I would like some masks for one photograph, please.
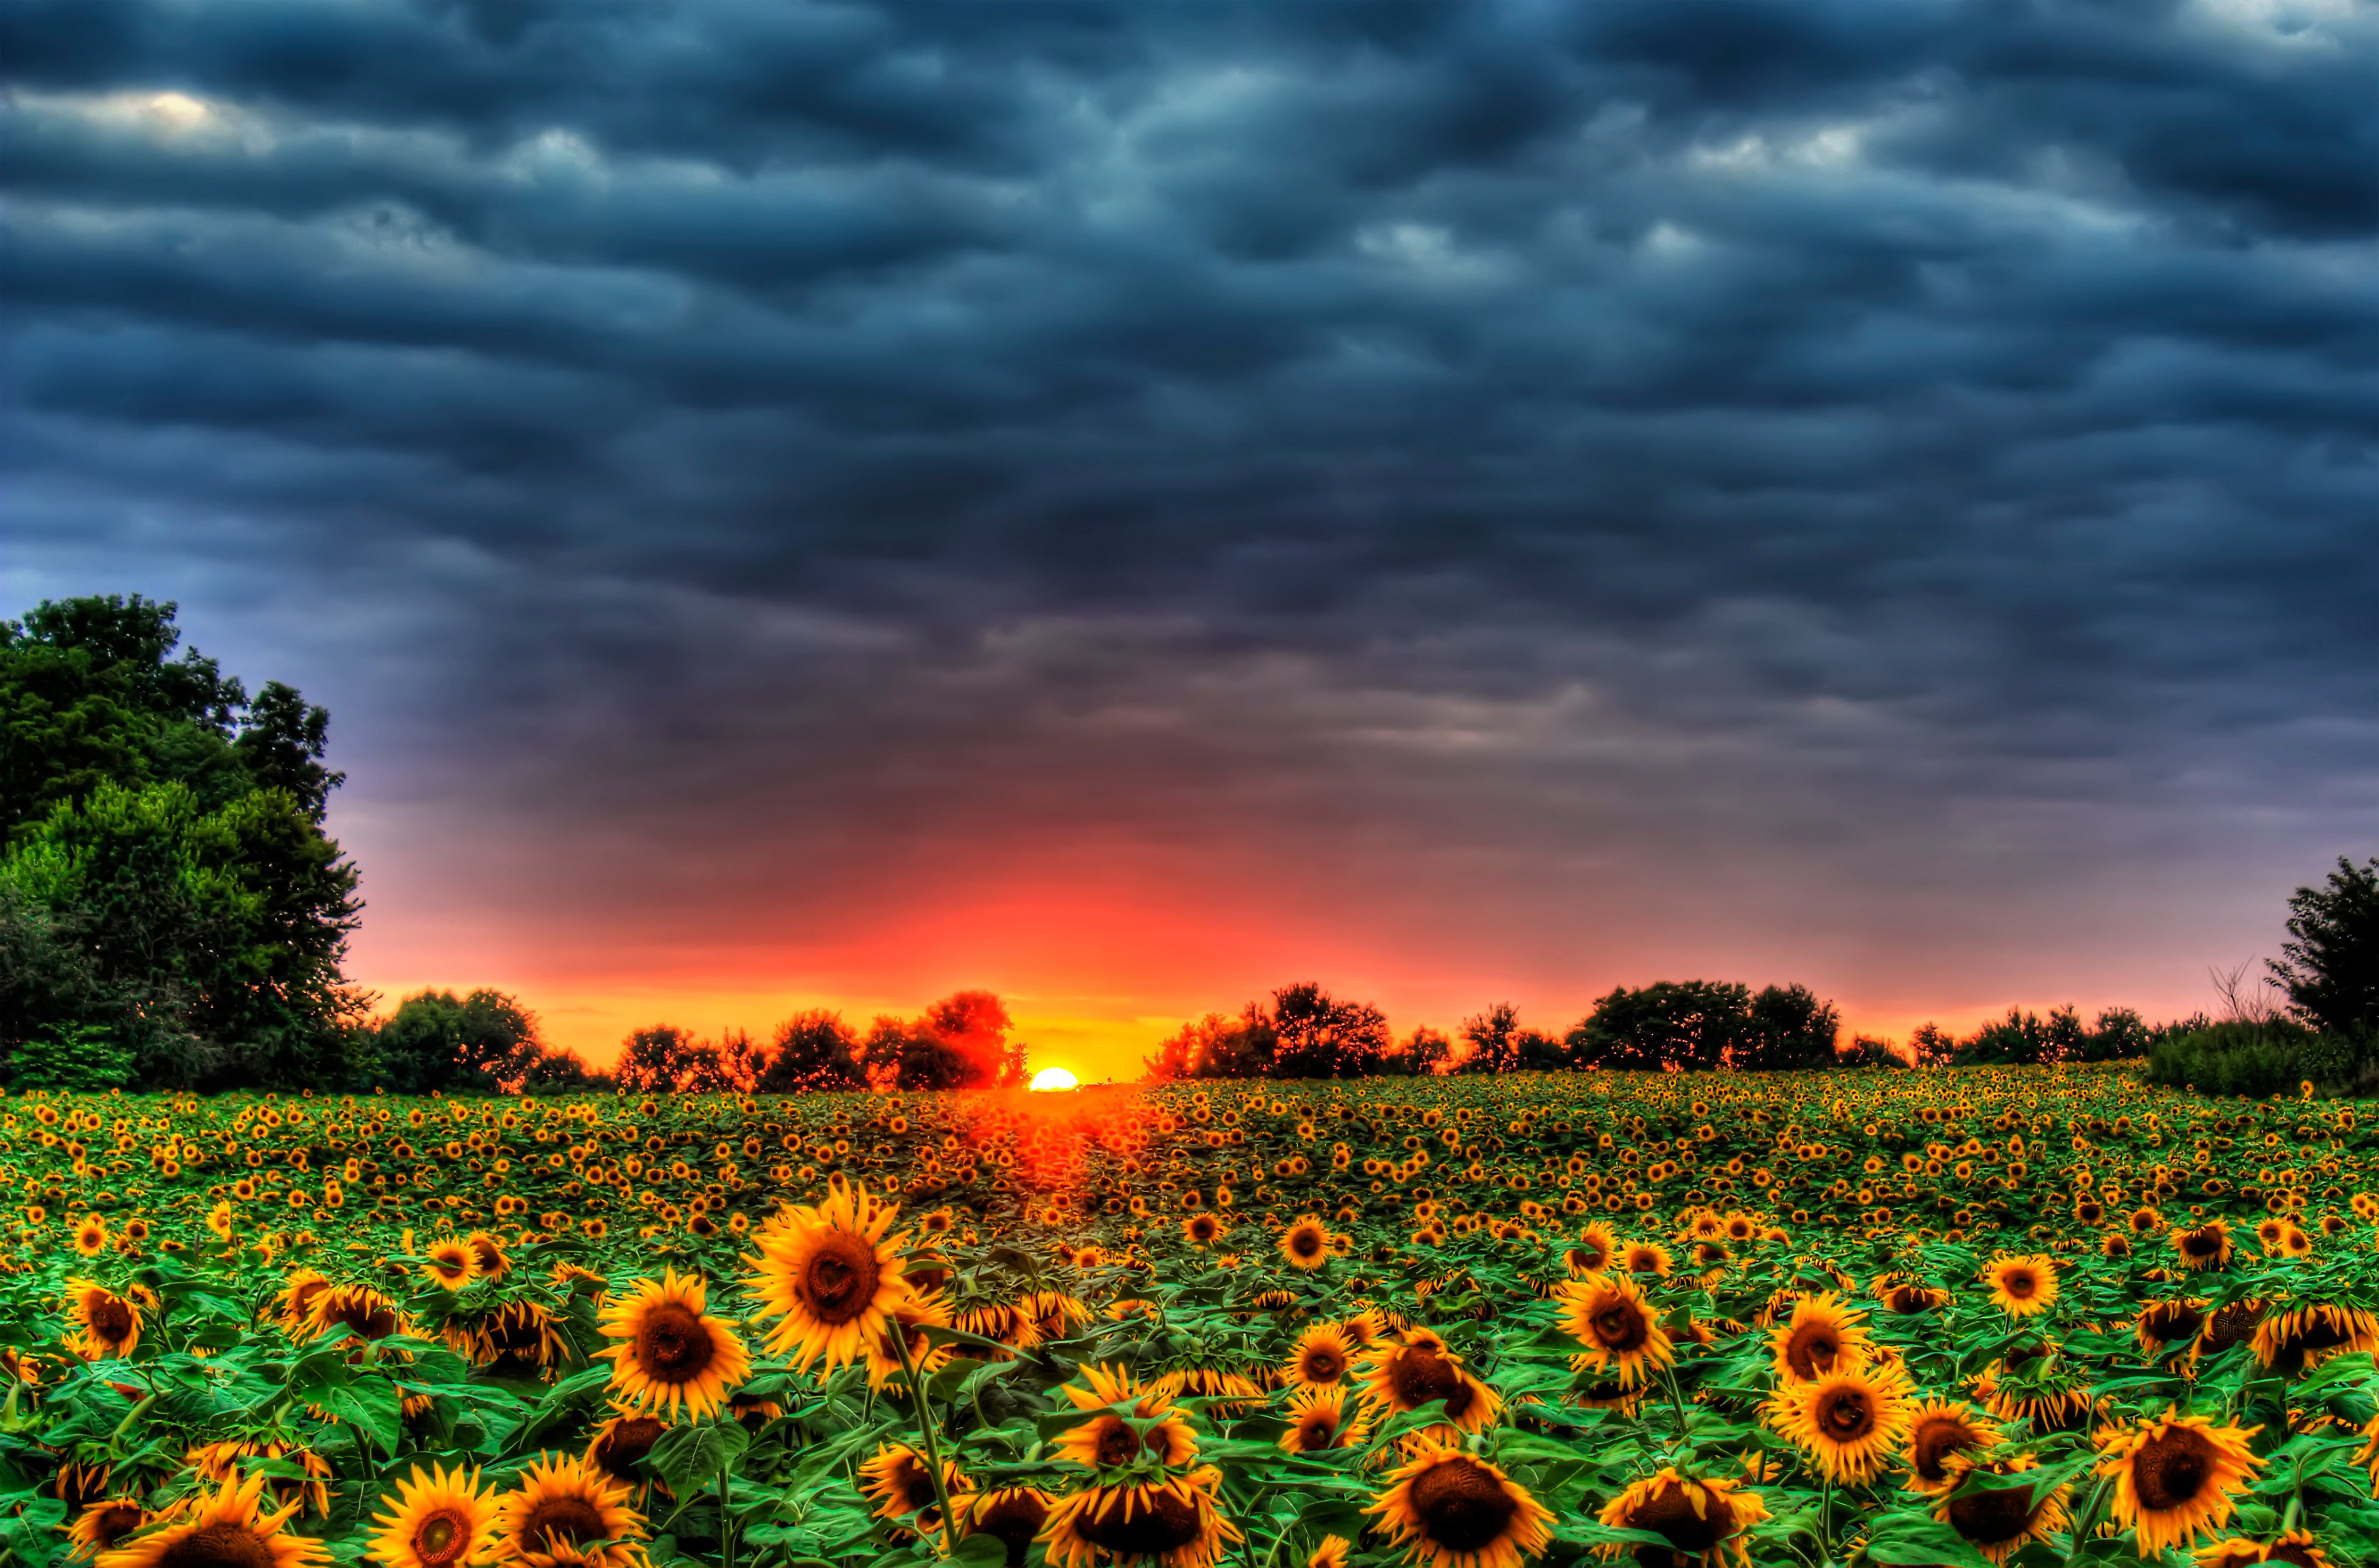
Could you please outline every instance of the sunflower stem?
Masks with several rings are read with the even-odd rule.
[[[893,1342],[908,1385],[933,1486],[941,1512],[945,1556],[956,1556],[955,1517],[941,1463],[936,1423],[932,1417],[924,1384],[909,1348],[907,1327],[895,1314],[891,1323]]]
[[[2077,1562],[2083,1543],[2090,1538],[2111,1480],[2109,1477],[2100,1476],[2095,1485],[2082,1512],[2074,1520],[2065,1562],[2070,1565]]]
[[[723,1462],[719,1467],[717,1481],[719,1498],[721,1568],[734,1568],[735,1530],[730,1502],[731,1467]]]

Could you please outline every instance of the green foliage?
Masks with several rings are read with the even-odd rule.
[[[2332,1035],[2354,1042],[2365,1052],[2379,1051],[2379,856],[2358,867],[2343,856],[2322,887],[2301,887],[2289,899],[2288,941],[2283,945],[2283,959],[2271,962],[2272,978],[2287,994],[2293,1012],[2303,1022]]]
[[[357,911],[356,871],[321,828],[328,794],[341,778],[321,766],[328,715],[275,681],[250,702],[242,684],[194,650],[171,657],[179,642],[173,604],[111,596],[42,603],[18,621],[0,622],[0,1059],[12,1058],[67,1028],[93,1027],[133,1053],[139,1084],[206,1087],[248,1084],[343,1086],[352,1079],[361,1000],[340,971]]]
[[[91,1094],[123,1087],[130,1081],[137,1064],[134,1051],[108,1030],[91,1023],[48,1025],[19,1044],[7,1064],[10,1089],[20,1091],[51,1090]]]
[[[1243,1078],[1346,1079],[1399,1071],[1401,1067],[1384,1014],[1374,1004],[1336,999],[1316,983],[1301,982],[1275,990],[1269,1005],[1250,1001],[1236,1019],[1211,1013],[1164,1042],[1143,1066],[1157,1080]]]
[[[568,1053],[550,1051],[537,1039],[535,1018],[509,995],[480,988],[459,999],[452,991],[424,991],[409,997],[373,1031],[365,1068],[366,1084],[405,1093],[488,1093],[526,1088],[549,1092],[593,1086],[583,1064]]]
[[[2314,1031],[2287,1019],[2264,1022],[2228,1021],[2158,1041],[2148,1053],[2148,1081],[2211,1095],[2258,1097],[2296,1094],[2301,1082],[2325,1077],[2337,1065],[2319,1050],[2321,1041]]]
[[[758,1092],[827,1092],[864,1087],[865,1080],[857,1034],[837,1012],[816,1009],[800,1013],[781,1023],[775,1032],[768,1054],[753,1085]]]
[[[1622,986],[1598,1000],[1592,1012],[1570,1031],[1565,1042],[1573,1064],[1608,1068],[1694,1070],[1724,1067],[1779,1070],[1830,1066],[1835,1063],[1840,1015],[1803,985],[1766,986],[1756,995],[1744,984],[1693,981],[1658,983],[1634,991]]]

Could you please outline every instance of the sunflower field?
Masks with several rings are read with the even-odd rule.
[[[19,1095],[0,1099],[0,1174],[14,1194],[0,1280],[0,1554],[29,1568],[288,1568],[368,1562],[392,1568],[886,1568],[956,1558],[971,1568],[1498,1568],[1629,1559],[1639,1564],[2361,1563],[2379,1558],[2378,1158],[2345,1102],[2206,1100],[2149,1087],[2111,1067],[1751,1075],[1582,1074],[1116,1089],[1049,1095],[429,1099]]]

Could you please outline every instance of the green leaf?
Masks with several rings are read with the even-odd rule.
[[[733,1467],[750,1446],[751,1437],[738,1422],[712,1420],[670,1428],[661,1436],[646,1461],[682,1498],[690,1498],[715,1480],[721,1471]]]

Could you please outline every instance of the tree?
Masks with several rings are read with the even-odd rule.
[[[1737,1044],[1729,1064],[1756,1070],[1791,1070],[1834,1065],[1840,1017],[1831,1003],[1821,1001],[1807,988],[1797,983],[1788,986],[1768,985],[1751,999]]]
[[[1425,1025],[1417,1027],[1392,1057],[1393,1069],[1405,1076],[1432,1076],[1454,1070],[1450,1066],[1455,1051],[1455,1042],[1442,1031]]]
[[[800,1013],[779,1024],[753,1087],[763,1093],[813,1092],[865,1088],[866,1079],[860,1058],[860,1040],[838,1012],[815,1009]]]
[[[1992,1065],[2034,1065],[2059,1059],[2052,1055],[2052,1037],[2050,1028],[2035,1015],[2011,1007],[2004,1019],[1983,1025],[1974,1034],[1957,1045],[1952,1060],[1958,1066]]]
[[[1023,1043],[1009,1039],[1013,1022],[997,995],[984,991],[964,991],[932,1004],[920,1018],[909,1023],[889,1016],[876,1018],[858,1055],[871,1087],[906,1091],[1020,1087],[1027,1080]]]
[[[2088,1060],[2127,1059],[2145,1056],[2156,1033],[2134,1008],[2118,1007],[2104,1009],[2098,1014],[2087,1045]]]
[[[103,1029],[88,1023],[50,1026],[18,1046],[9,1064],[9,1087],[18,1091],[45,1090],[94,1094],[124,1087],[130,1080],[137,1064],[133,1049]]]
[[[453,991],[426,990],[407,997],[374,1031],[370,1083],[399,1093],[494,1093],[526,1078],[543,1053],[533,1017],[513,997],[484,987],[459,999]]]
[[[1480,1014],[1464,1020],[1457,1033],[1467,1048],[1454,1068],[1461,1073],[1501,1073],[1517,1066],[1519,1025],[1516,1007],[1507,1002],[1498,1002]]]
[[[634,1031],[626,1040],[613,1076],[622,1088],[636,1093],[679,1092],[691,1093],[711,1092],[732,1087],[719,1046],[673,1025],[661,1024]]]
[[[2359,868],[2342,855],[2322,887],[2300,887],[2289,899],[2288,941],[2282,946],[2282,959],[2268,960],[2271,982],[2287,995],[2292,1014],[2317,1030],[2371,1047],[2379,1047],[2379,856]]]
[[[1598,1000],[1592,1012],[1571,1030],[1566,1037],[1570,1054],[1579,1065],[1615,1068],[1682,1070],[1720,1067],[1731,1057],[1748,1026],[1751,997],[1747,985],[1692,981],[1681,983],[1660,982],[1634,992],[1621,986]]]
[[[322,766],[329,716],[276,681],[250,702],[242,684],[194,649],[171,657],[180,642],[174,604],[109,595],[42,603],[18,621],[0,622],[0,1054],[12,1054],[56,1028],[91,1025],[133,1051],[139,1086],[340,1088],[355,1080],[367,998],[345,982],[341,968],[359,909],[355,869],[322,828],[328,794],[342,779]]]
[[[1951,1062],[1957,1051],[1957,1043],[1954,1037],[1929,1020],[1912,1032],[1909,1043],[1912,1063],[1916,1066],[1943,1066]]]
[[[1291,984],[1274,992],[1270,1021],[1276,1042],[1271,1077],[1303,1079],[1362,1077],[1377,1073],[1392,1042],[1384,1014],[1373,1004],[1339,1002],[1312,982]]]
[[[1153,1080],[1165,1081],[1191,1079],[1253,1078],[1270,1075],[1276,1051],[1276,1035],[1261,1004],[1250,1002],[1237,1018],[1211,1012],[1160,1043],[1154,1055],[1143,1060],[1144,1072]]]

